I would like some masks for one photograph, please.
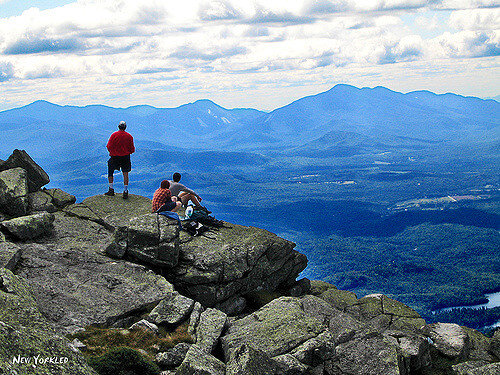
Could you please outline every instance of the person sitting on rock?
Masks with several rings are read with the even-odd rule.
[[[181,174],[176,171],[173,175],[173,180],[169,180],[170,186],[170,191],[172,195],[178,198],[178,200],[182,202],[182,205],[186,206],[190,200],[195,206],[198,209],[206,211],[208,213],[212,213],[208,209],[200,204],[202,198],[192,190],[188,188],[179,182],[181,178]]]
[[[108,174],[109,190],[103,195],[114,196],[113,180],[114,180],[113,174],[115,170],[121,170],[123,175],[124,185],[124,191],[122,196],[123,200],[128,198],[129,173],[131,170],[131,162],[130,155],[135,152],[133,138],[129,133],[125,131],[126,127],[125,121],[121,121],[118,127],[120,129],[113,133],[110,137],[107,144],[107,148],[109,152],[110,158],[108,161]]]
[[[155,212],[170,211],[175,212],[179,210],[182,204],[180,201],[177,201],[177,197],[171,195],[171,191],[169,190],[170,184],[168,180],[162,180],[160,187],[155,192],[153,196],[152,205],[152,212],[155,213]]]

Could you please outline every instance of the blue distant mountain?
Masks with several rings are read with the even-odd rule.
[[[383,87],[359,88],[347,85],[337,85],[328,91],[300,99],[268,113],[252,109],[226,109],[208,100],[201,100],[174,108],[157,108],[145,105],[122,108],[114,108],[102,105],[76,106],[62,106],[43,101],[38,101],[22,107],[0,112],[0,156],[7,157],[14,148],[23,148],[36,158],[56,157],[63,161],[101,154],[110,132],[115,131],[119,121],[124,120],[129,124],[129,130],[137,141],[146,142],[148,149],[171,147],[195,150],[266,152],[286,149],[293,153],[312,156],[324,152],[331,155],[343,150],[350,154],[363,150],[381,150],[401,144],[431,144],[437,142],[479,142],[499,140],[500,105],[497,101],[449,94],[439,95],[426,91],[417,91],[404,94]]]

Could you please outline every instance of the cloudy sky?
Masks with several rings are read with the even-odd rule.
[[[124,107],[138,104],[171,107],[206,97],[225,107],[251,107],[266,110],[277,108],[303,96],[324,91],[339,83],[373,87],[379,85],[403,92],[425,89],[440,93],[449,92],[490,98],[500,94],[500,0],[204,0],[158,1],[106,0],[50,1],[0,0],[0,110],[16,107],[42,98],[55,103],[76,105],[101,104]]]

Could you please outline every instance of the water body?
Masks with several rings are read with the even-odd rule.
[[[460,306],[445,308],[437,310],[435,312],[450,311],[454,309],[466,308],[475,309],[485,308],[489,309],[500,306],[500,292],[498,292],[494,293],[486,294],[485,297],[488,301],[487,303],[469,306]]]
[[[478,309],[485,308],[489,309],[494,308],[500,306],[500,291],[495,293],[484,294],[486,299],[487,297],[488,302],[483,304],[479,304],[470,306],[459,306],[440,309],[433,312],[450,311],[454,309],[466,308],[473,309]],[[492,325],[484,327],[482,328],[488,328],[486,329],[500,327],[500,320]]]

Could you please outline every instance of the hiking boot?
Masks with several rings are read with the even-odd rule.
[[[107,192],[103,194],[109,196],[113,196],[115,195],[114,190],[113,188],[109,188],[108,192]]]
[[[122,195],[123,200],[124,199],[128,199],[128,191],[124,191]]]

